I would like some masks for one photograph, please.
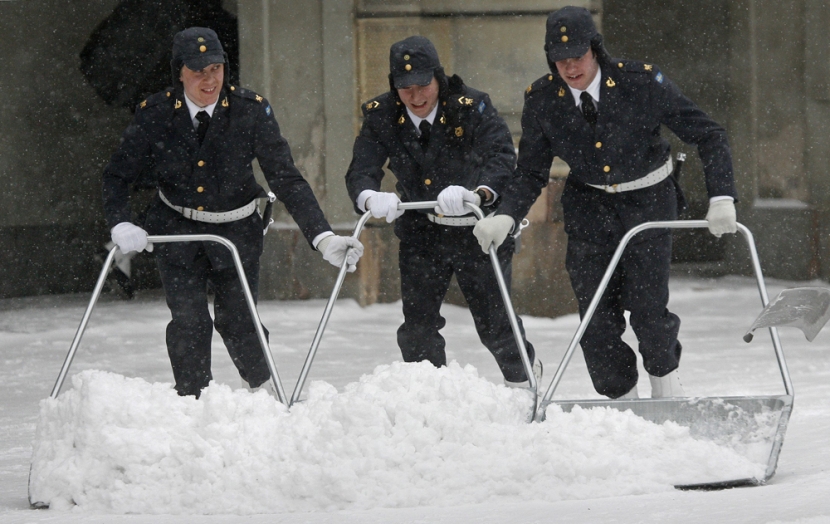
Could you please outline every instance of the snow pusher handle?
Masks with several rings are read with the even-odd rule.
[[[498,283],[512,329],[533,394],[533,409],[529,420],[532,421],[537,410],[538,386],[524,342],[512,304],[509,293],[498,258],[496,246],[490,245],[489,254]],[[292,396],[289,406],[298,401],[310,368],[317,351],[321,339],[345,276],[348,263],[344,260],[334,287],[324,312]],[[398,205],[397,210],[414,210],[433,209],[438,205],[437,201],[423,201],[419,202],[403,202]],[[371,212],[366,212],[361,217],[356,225],[352,237],[358,239],[365,224],[371,216]],[[480,207],[468,202],[464,202],[465,207],[473,213],[480,220],[485,217]]]
[[[684,229],[703,228],[708,227],[708,220],[679,220],[670,221],[647,222],[633,228],[622,238],[582,320],[543,398],[542,410],[548,405],[576,348],[582,337],[614,272],[626,246],[633,237],[644,230],[659,228]],[[763,307],[767,306],[769,299],[766,288],[753,235],[744,225],[738,223],[737,228],[744,236],[748,245],[752,262]],[[792,395],[793,391],[792,383],[784,357],[777,329],[771,326],[769,330],[787,396]],[[537,413],[537,420],[543,419],[543,413]]]
[[[287,398],[268,344],[242,264],[238,251],[234,244],[226,238],[221,236],[208,234],[196,235],[171,235],[159,236],[151,235],[147,237],[148,243],[166,243],[204,241],[214,242],[224,245],[231,253],[246,299],[247,304],[271,375],[271,380],[280,401],[287,406]],[[96,284],[91,298],[64,362],[50,396],[54,399],[58,396],[87,325],[93,309],[101,293],[118,247],[114,245],[104,263]]]

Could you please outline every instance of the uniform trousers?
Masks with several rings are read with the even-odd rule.
[[[667,309],[669,294],[668,285],[671,255],[671,234],[667,231],[640,242],[628,244],[581,340],[581,344],[590,376],[597,392],[611,398],[617,398],[627,393],[637,384],[638,376],[636,356],[633,349],[620,338],[626,329],[625,310],[630,311],[630,322],[638,341],[644,367],[649,374],[660,377],[676,369],[679,364],[681,346],[677,339],[681,320]],[[618,245],[601,245],[569,237],[566,258],[566,267],[579,305],[580,317],[584,316]]]
[[[446,365],[445,340],[439,333],[447,321],[440,315],[440,308],[454,274],[468,304],[481,342],[493,355],[505,379],[514,383],[527,380],[520,353],[513,334],[489,255],[483,253],[472,231],[472,226],[443,226],[429,222],[423,214],[407,213],[396,221],[396,233],[400,239],[399,256],[404,322],[398,329],[397,337],[404,361],[415,362],[427,360],[437,367]],[[513,244],[512,238],[508,238],[498,250],[499,261],[508,289],[511,283]],[[524,340],[530,362],[534,362],[534,350],[531,344]],[[518,318],[523,339],[524,330]]]
[[[175,388],[180,395],[199,395],[212,379],[211,368],[211,342],[214,325],[221,336],[240,375],[252,387],[257,387],[271,377],[236,268],[214,269],[202,247],[192,262],[184,266],[170,262],[166,257],[156,256],[160,274],[172,320],[167,326],[166,337],[168,351],[176,384]],[[259,259],[243,262],[243,266],[253,299],[257,301],[258,289]],[[209,312],[206,290],[209,282],[214,292],[214,321]]]

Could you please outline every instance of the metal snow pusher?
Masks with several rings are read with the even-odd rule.
[[[792,288],[781,291],[777,297],[765,307],[753,323],[749,330],[744,336],[745,342],[750,342],[753,338],[754,331],[759,328],[774,326],[779,327],[795,327],[801,329],[808,341],[812,342],[830,318],[830,289],[815,287],[806,287],[802,288]]]
[[[271,375],[272,384],[280,402],[287,405],[287,398],[266,338],[242,264],[238,251],[231,241],[221,236],[208,234],[197,235],[178,235],[156,236],[151,235],[147,237],[148,243],[164,243],[206,241],[219,243],[227,247],[231,254],[245,295],[247,304]],[[114,246],[110,251],[103,265],[91,297],[51,393],[49,397],[56,399],[59,394],[80,343],[94,307],[98,300],[105,283],[118,247]],[[48,503],[31,499],[31,478],[30,477],[29,494],[29,503],[34,508],[48,508]]]
[[[515,340],[519,349],[524,369],[529,380],[529,384],[532,395],[533,406],[527,421],[532,422],[537,411],[538,387],[527,352],[510,297],[510,294],[499,263],[496,247],[492,244],[489,249],[489,254],[509,319]],[[344,261],[326,306],[290,400],[289,406],[298,401],[317,351],[334,305],[345,277],[348,262]],[[397,208],[404,211],[434,209],[438,201],[402,202]],[[365,224],[372,215],[367,212],[362,215],[354,229],[353,237],[358,239]],[[465,207],[471,211],[480,221],[484,216],[480,208],[470,203],[465,203]]]
[[[679,490],[711,490],[742,486],[764,485],[774,474],[794,400],[793,388],[777,330],[774,326],[769,325],[769,331],[784,387],[784,394],[767,396],[732,396],[610,400],[551,400],[567,366],[588,325],[621,257],[626,246],[633,237],[644,230],[658,228],[688,229],[708,227],[706,220],[688,220],[644,223],[632,229],[623,237],[585,314],[540,404],[537,420],[544,420],[547,407],[555,404],[567,413],[577,406],[584,409],[599,407],[616,409],[622,411],[631,410],[634,414],[657,424],[670,421],[689,428],[691,437],[706,439],[725,444],[740,444],[763,450],[760,459],[766,458],[766,469],[762,478],[729,478],[719,481],[697,484],[676,485]],[[753,236],[745,226],[737,224],[738,229],[747,241],[763,308],[768,305],[769,301]]]

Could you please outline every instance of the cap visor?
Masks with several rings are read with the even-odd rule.
[[[590,47],[590,42],[582,44],[559,44],[553,47],[549,50],[548,55],[549,59],[554,62],[571,58],[576,58],[581,57],[587,53]]]
[[[184,65],[195,72],[201,70],[212,64],[222,63],[226,62],[223,54],[210,54],[206,53],[193,58],[187,59],[184,60]]]
[[[426,71],[424,72],[411,72],[393,76],[393,81],[395,89],[402,89],[414,85],[426,86],[431,82],[434,76],[433,71]]]

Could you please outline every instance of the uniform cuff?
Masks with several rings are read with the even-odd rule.
[[[377,192],[373,190],[363,190],[358,196],[356,200],[356,207],[365,213],[368,210],[365,208],[365,204],[369,197],[370,197]]]
[[[327,231],[322,233],[321,233],[315,237],[312,241],[312,245],[315,250],[317,250],[317,247],[322,240],[327,237],[332,236],[335,234],[331,231]]]
[[[726,195],[711,197],[708,202],[711,204],[717,201],[722,200],[728,200],[734,202],[734,198],[730,196]]]

